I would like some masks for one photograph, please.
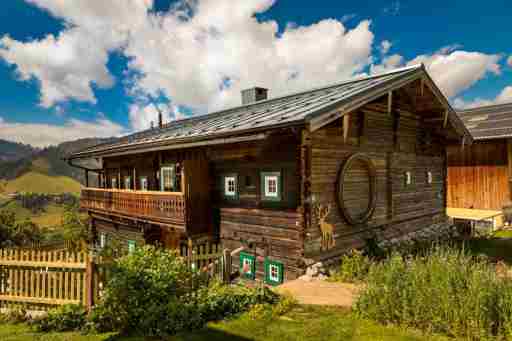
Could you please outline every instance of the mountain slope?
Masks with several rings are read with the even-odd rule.
[[[12,142],[0,139],[0,162],[11,162],[26,158],[37,152],[38,150],[29,145],[19,144],[21,143]]]

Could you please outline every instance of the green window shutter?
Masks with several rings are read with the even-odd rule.
[[[265,262],[264,266],[265,270],[265,283],[271,285],[279,285],[283,283],[284,277],[284,267],[282,263],[277,261],[266,259]]]
[[[282,179],[281,172],[260,172],[261,196],[261,200],[266,201],[277,201],[277,202],[282,200]]]
[[[134,240],[128,240],[127,245],[128,243],[128,253],[132,253],[135,250],[136,244]]]
[[[254,255],[246,254],[248,253],[241,252],[240,255],[240,270],[239,270],[242,277],[253,280],[255,279],[256,271],[256,259]]]

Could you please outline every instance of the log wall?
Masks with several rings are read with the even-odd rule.
[[[493,140],[486,142],[477,142],[462,149],[460,145],[449,146],[447,151],[448,173],[447,183],[448,185],[448,207],[458,208],[479,209],[501,210],[504,205],[510,202],[510,194],[508,168],[507,144],[506,140]]]
[[[311,207],[311,222],[306,225],[305,257],[316,259],[325,259],[336,256],[351,248],[363,247],[369,238],[390,238],[430,226],[447,223],[445,212],[445,158],[443,137],[437,135],[420,117],[408,112],[394,110],[390,115],[383,105],[371,104],[350,115],[348,134],[346,141],[343,135],[343,119],[336,121],[312,134],[310,138],[311,179],[310,189]],[[355,153],[361,153],[369,158],[373,164],[376,172],[376,202],[375,209],[371,217],[366,223],[354,225],[349,224],[339,209],[337,201],[337,178],[341,168],[347,159]],[[333,243],[322,244],[326,229],[314,207],[324,208],[328,206],[332,207],[324,221],[328,229],[332,229]],[[357,182],[362,180],[361,173],[356,170],[352,174],[354,178],[349,187],[353,185],[352,200],[357,199]],[[406,171],[411,173],[411,184],[406,185]],[[361,194],[363,205],[368,202],[366,192]],[[432,183],[427,182],[427,172],[432,172]]]

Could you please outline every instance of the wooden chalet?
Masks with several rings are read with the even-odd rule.
[[[501,211],[504,206],[511,201],[512,157],[512,104],[502,104],[475,108],[458,112],[459,116],[473,137],[475,142],[470,146],[449,146],[447,154],[448,160],[448,207],[453,208],[484,210],[494,210]]]
[[[99,188],[86,187],[82,189],[81,204],[90,214],[95,231],[116,235],[126,243],[158,242],[170,248],[177,248],[185,238],[217,238],[231,251],[244,245],[245,250],[234,263],[247,278],[264,277],[267,282],[276,284],[302,274],[308,264],[337,257],[350,248],[361,247],[371,238],[384,239],[404,235],[425,228],[434,228],[450,224],[446,215],[446,167],[445,146],[449,143],[471,142],[471,136],[423,67],[419,65],[276,98],[267,99],[267,89],[253,88],[242,92],[243,106],[172,122],[75,153],[68,158],[71,164],[78,165],[81,159],[96,158],[103,166],[89,170],[100,174]]]

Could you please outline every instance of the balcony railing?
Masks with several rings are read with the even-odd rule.
[[[81,192],[81,207],[88,209],[115,213],[127,216],[132,216],[141,219],[163,221],[175,224],[185,225],[186,217],[186,202],[183,193],[179,192],[138,191],[131,190],[83,188]]]

